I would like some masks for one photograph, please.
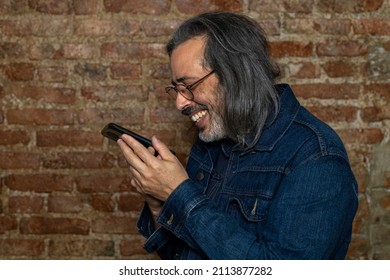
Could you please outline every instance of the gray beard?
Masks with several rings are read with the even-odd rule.
[[[222,118],[218,115],[214,114],[212,118],[211,129],[210,127],[210,132],[206,133],[205,131],[200,131],[199,133],[199,137],[202,141],[207,142],[207,143],[221,140],[227,137],[226,132],[226,131],[224,127]]]

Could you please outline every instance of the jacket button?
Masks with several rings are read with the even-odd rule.
[[[204,175],[203,172],[199,172],[198,174],[197,172],[196,178],[200,181],[202,181],[204,179]]]

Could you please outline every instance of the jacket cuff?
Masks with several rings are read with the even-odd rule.
[[[154,218],[148,204],[145,202],[139,216],[137,223],[137,227],[139,231],[144,237],[149,238],[156,229],[155,228],[154,222]]]
[[[197,207],[200,203],[204,202],[207,198],[203,193],[203,189],[198,185],[194,183],[191,179],[187,179],[176,188],[171,194],[165,202],[158,218],[157,222],[170,231],[176,236],[180,238],[185,239],[189,236],[185,229],[186,220],[190,214],[193,209]]]

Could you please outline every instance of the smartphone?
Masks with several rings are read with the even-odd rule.
[[[102,135],[116,142],[121,136],[121,135],[126,134],[131,136],[141,143],[144,147],[148,148],[148,147],[152,146],[152,141],[140,135],[121,126],[114,123],[109,123],[101,131]],[[156,150],[155,155],[156,157],[158,154]],[[175,154],[172,150],[170,151],[174,154]]]

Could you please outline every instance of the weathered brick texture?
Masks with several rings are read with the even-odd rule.
[[[117,146],[102,137],[99,130],[108,122],[115,121],[149,137],[156,134],[173,149],[184,164],[195,132],[190,122],[175,110],[174,103],[164,92],[164,87],[171,82],[164,45],[172,32],[183,19],[200,12],[212,10],[229,10],[247,14],[260,23],[269,36],[271,51],[281,69],[281,82],[290,83],[303,104],[316,115],[330,124],[345,142],[359,185],[360,205],[353,229],[353,236],[348,259],[390,259],[390,193],[390,0],[249,0],[245,1],[137,0],[0,0],[0,259],[149,259],[157,256],[147,254],[141,245],[144,241],[135,228],[138,211],[143,205],[142,197],[130,190],[127,165]]]

